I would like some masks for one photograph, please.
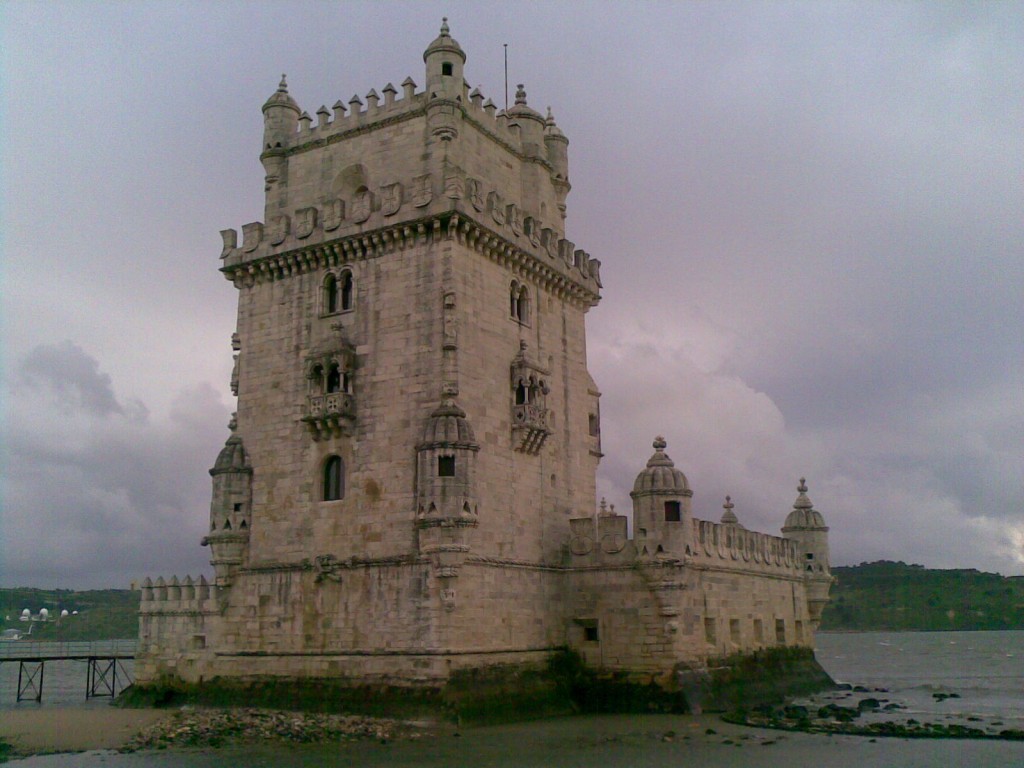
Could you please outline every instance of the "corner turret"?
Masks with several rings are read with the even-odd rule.
[[[820,622],[822,610],[829,600],[828,594],[834,579],[831,575],[829,561],[828,529],[820,512],[813,508],[813,504],[807,495],[806,478],[800,478],[797,497],[782,529],[783,536],[798,542],[803,560],[802,565],[807,586],[808,606],[811,620],[815,628]]]
[[[285,154],[296,132],[301,111],[297,103],[287,91],[286,75],[282,75],[278,88],[263,105],[264,127],[263,150],[260,157],[266,173],[265,182],[268,189],[281,179],[286,165]]]
[[[666,554],[682,560],[689,552],[689,532],[692,525],[691,504],[693,493],[683,472],[675,468],[674,463],[664,451],[667,446],[665,439],[659,435],[653,442],[655,452],[647,463],[646,468],[638,474],[631,493],[637,550],[640,556]]]
[[[428,46],[423,55],[426,68],[426,89],[428,109],[428,122],[431,134],[445,140],[449,140],[458,136],[458,123],[461,118],[461,109],[465,84],[463,72],[466,56],[458,42],[450,36],[447,17],[444,17],[439,36]]]
[[[227,587],[232,583],[236,569],[242,563],[249,543],[251,519],[251,489],[252,469],[240,437],[235,433],[237,423],[234,413],[229,424],[231,434],[209,472],[214,481],[210,512],[210,534],[201,541],[203,546],[209,545],[211,549],[211,563],[214,567],[217,587]]]
[[[547,158],[553,169],[552,182],[558,195],[559,207],[563,220],[565,217],[567,196],[572,187],[569,180],[568,150],[569,140],[556,124],[551,108],[548,107],[545,123],[544,138]]]

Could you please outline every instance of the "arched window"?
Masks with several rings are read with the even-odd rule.
[[[347,311],[354,308],[354,282],[352,272],[345,269],[340,276],[340,307],[341,311]]]
[[[326,276],[323,285],[323,310],[324,314],[332,314],[337,312],[339,308],[339,300],[338,281],[334,274],[330,273]]]
[[[337,364],[332,364],[329,371],[326,382],[326,393],[336,393],[342,391],[342,376]]]
[[[525,404],[529,402],[529,394],[525,383],[521,382],[516,388],[515,397],[515,404],[520,405]]]
[[[510,288],[510,316],[518,322],[522,324],[528,324],[530,308],[529,299],[529,294],[526,286],[520,285],[517,281],[513,281]]]
[[[345,489],[344,464],[341,457],[332,454],[325,462],[323,472],[323,501],[330,501],[340,500],[344,497]]]

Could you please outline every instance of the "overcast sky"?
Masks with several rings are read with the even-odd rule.
[[[718,520],[727,492],[747,527],[778,532],[803,474],[830,527],[834,565],[885,559],[1024,575],[1024,3],[676,3],[16,2],[0,3],[0,142],[2,289],[3,510],[0,519],[0,586],[122,587],[147,574],[209,573],[209,551],[198,544],[208,525],[209,468],[227,436],[236,291],[219,273],[220,231],[262,218],[261,106],[286,71],[291,92],[307,112],[411,77],[423,85],[423,54],[445,14],[468,57],[466,78],[500,105],[504,103],[503,42],[508,44],[510,85],[525,83],[531,107],[552,109],[571,143],[568,237],[603,262],[604,299],[588,316],[590,369],[602,390],[603,450],[598,491],[621,510],[658,433],[693,487],[695,516]]]

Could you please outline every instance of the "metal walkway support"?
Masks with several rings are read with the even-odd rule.
[[[127,683],[122,682],[122,690],[133,682],[123,665],[118,658],[100,657],[90,657],[87,661],[86,699],[106,697],[113,698],[117,696],[118,680],[118,671],[120,667],[122,680],[127,680]]]
[[[20,702],[32,698],[38,703],[41,703],[45,666],[45,661],[41,660],[33,661],[19,661],[19,668],[16,702]]]

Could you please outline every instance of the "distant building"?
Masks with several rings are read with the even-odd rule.
[[[213,468],[209,545],[216,579],[146,579],[142,587],[138,680],[330,676],[401,684],[444,681],[455,669],[543,662],[554,649],[570,645],[594,665],[668,680],[676,666],[770,646],[809,646],[830,588],[827,529],[802,485],[781,537],[746,530],[728,500],[720,523],[693,518],[689,481],[670,459],[661,437],[633,486],[633,538],[624,517],[596,504],[595,476],[601,453],[599,391],[587,369],[584,315],[600,301],[600,262],[565,237],[569,142],[552,118],[530,108],[522,85],[506,112],[464,81],[465,54],[445,26],[424,53],[425,88],[411,80],[306,113],[289,94],[284,80],[264,105],[265,221],[223,232],[222,271],[239,291],[233,389],[239,400],[230,435]]]

